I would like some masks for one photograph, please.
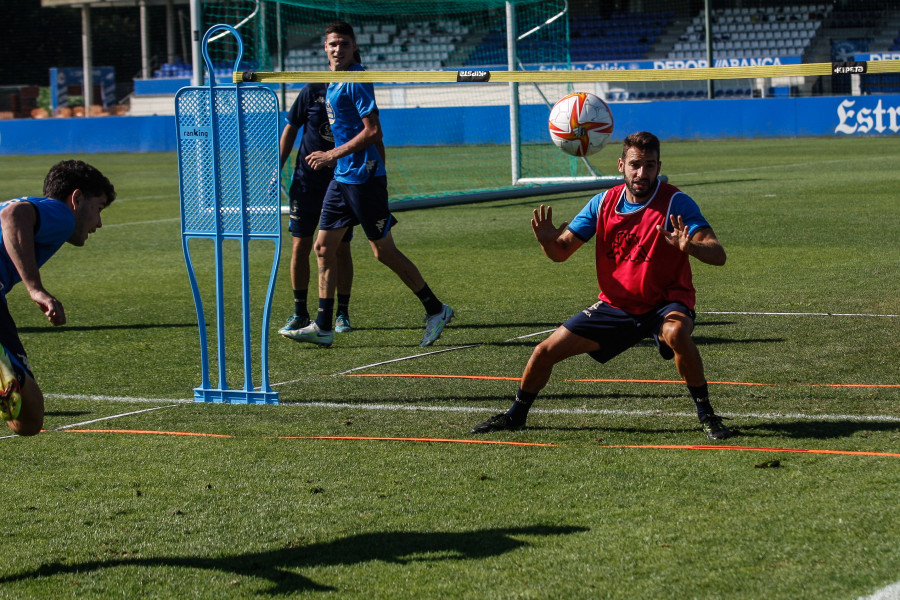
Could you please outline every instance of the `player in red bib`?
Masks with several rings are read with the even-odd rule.
[[[695,293],[691,277],[690,256],[710,265],[725,265],[726,252],[694,201],[676,187],[660,181],[660,144],[656,135],[642,131],[626,137],[618,167],[625,183],[593,197],[575,219],[556,228],[552,222],[552,208],[543,206],[533,211],[532,229],[545,254],[553,261],[562,262],[596,235],[596,267],[600,291],[597,303],[575,315],[535,348],[525,368],[512,408],[472,428],[473,434],[523,428],[532,403],[549,380],[554,365],[569,357],[586,353],[603,364],[647,337],[653,337],[663,358],[673,359],[694,401],[702,428],[709,439],[720,440],[733,435],[710,405],[701,356],[693,340]]]

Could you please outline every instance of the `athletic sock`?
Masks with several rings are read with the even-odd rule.
[[[714,411],[708,399],[708,386],[705,382],[702,386],[687,386],[692,398],[695,403],[697,409],[698,419],[702,421],[707,416],[713,415]]]
[[[294,314],[300,317],[310,317],[307,308],[307,299],[308,289],[296,290],[293,290],[294,300]]]
[[[427,284],[422,289],[416,292],[416,296],[420,299],[428,315],[435,315],[443,311],[443,305],[435,296]]]
[[[6,353],[13,371],[15,377],[21,388],[24,385],[26,376],[24,367],[21,364],[16,356],[8,351],[4,345],[3,349]]]
[[[333,327],[332,323],[334,311],[334,306],[335,302],[334,298],[319,298],[319,305],[316,319],[316,323],[321,331],[331,331]]]
[[[350,294],[337,294],[337,315],[344,315],[345,317],[349,317],[349,310]]]
[[[536,393],[528,393],[519,388],[511,408],[507,412],[513,424],[518,425],[524,424],[525,420],[527,419],[528,413],[537,395]]]

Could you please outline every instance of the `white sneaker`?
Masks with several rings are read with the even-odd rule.
[[[333,344],[334,331],[321,331],[315,321],[300,329],[285,332],[283,335],[288,338],[303,342],[308,342],[325,347],[329,347]]]

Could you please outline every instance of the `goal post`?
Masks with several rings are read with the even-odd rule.
[[[322,43],[325,27],[336,18],[353,24],[364,66],[371,71],[450,71],[486,69],[515,71],[545,69],[564,70],[571,68],[568,0],[467,0],[420,2],[401,0],[353,0],[327,1],[303,0],[205,0],[202,7],[204,28],[220,22],[234,25],[245,39],[245,68],[260,71],[328,71]],[[561,185],[576,183],[580,189],[605,187],[619,178],[602,177],[588,160],[568,157],[550,143],[545,120],[554,102],[576,88],[570,83],[482,83],[475,85],[378,82],[376,88],[388,154],[389,187],[393,205],[400,206],[472,201],[534,194],[534,188],[547,187],[547,193],[570,191]],[[304,82],[281,84],[282,109],[287,110]],[[210,44],[211,55],[234,56],[228,37]]]

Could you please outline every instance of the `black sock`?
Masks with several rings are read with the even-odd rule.
[[[422,303],[428,315],[434,315],[440,313],[443,309],[443,304],[435,296],[427,284],[419,291],[415,293]]]
[[[332,324],[335,302],[334,298],[320,298],[318,311],[316,319],[316,323],[321,331],[331,331],[333,327]]]
[[[708,386],[705,382],[702,386],[687,386],[692,398],[694,401],[697,409],[698,419],[702,420],[707,416],[713,415],[714,411],[708,399]]]
[[[337,294],[337,312],[336,310],[338,316],[343,315],[349,318],[349,310],[350,294]]]
[[[519,388],[511,408],[507,412],[514,424],[523,424],[527,418],[528,413],[537,395],[536,393],[528,393]]]
[[[307,306],[307,295],[308,291],[307,289],[297,290],[293,290],[294,300],[294,314],[300,317],[309,317]]]

